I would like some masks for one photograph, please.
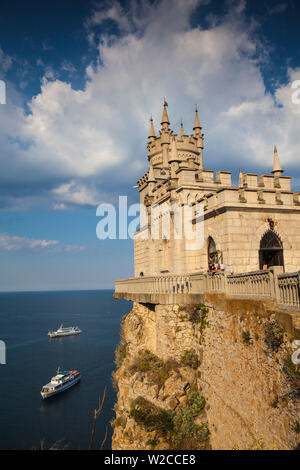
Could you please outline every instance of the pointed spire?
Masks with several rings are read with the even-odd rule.
[[[152,116],[151,114],[150,123],[150,127],[148,139],[150,140],[154,140],[152,139],[156,138],[153,122]]]
[[[180,123],[181,129],[180,127],[180,132],[179,136],[182,141],[184,134],[182,119],[181,121],[181,125]]]
[[[193,130],[195,131],[195,135],[196,135],[200,134],[201,130],[202,127],[201,127],[198,115],[198,110],[196,105],[195,114],[195,118]]]
[[[239,187],[243,187],[243,175],[242,168],[240,168],[239,173]]]
[[[277,174],[277,176],[282,173],[283,173],[283,170],[281,168],[280,162],[276,145],[274,147],[274,156],[273,169],[272,173],[276,176]]]
[[[164,99],[164,107],[163,111],[161,124],[164,130],[168,130],[168,127],[170,123],[169,120],[166,108],[168,105],[168,104]]]

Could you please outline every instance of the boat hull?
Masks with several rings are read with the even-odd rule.
[[[56,390],[47,392],[41,392],[41,395],[43,399],[47,399],[53,396],[63,392],[70,388],[76,384],[81,380],[81,376],[79,376],[77,377],[69,383],[64,384],[63,386]]]
[[[49,338],[54,338],[61,337],[77,335],[81,334],[81,331],[74,331],[76,332],[56,333],[58,332],[49,333],[47,334],[51,337]]]

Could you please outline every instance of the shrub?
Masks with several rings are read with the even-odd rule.
[[[179,365],[176,361],[171,359],[164,362],[155,355],[148,350],[140,351],[129,368],[129,371],[133,374],[136,372],[146,373],[150,381],[158,386],[158,393],[161,388],[166,380],[169,378],[171,370],[178,370]]]
[[[189,313],[189,320],[194,324],[200,324],[200,329],[201,335],[204,330],[205,326],[209,325],[208,324],[206,320],[207,314],[209,310],[208,309],[204,304],[200,303],[199,305],[195,306],[194,307]]]
[[[130,365],[129,369],[132,374],[136,372],[147,372],[150,370],[159,370],[162,366],[163,364],[161,360],[155,355],[148,350],[142,350],[144,351],[140,351],[134,359],[133,363]]]
[[[169,433],[173,431],[174,425],[173,418],[174,420],[174,411],[170,410],[161,409],[157,407],[147,400],[142,397],[138,397],[137,399],[132,402],[131,408],[130,415],[136,422],[145,426],[148,431],[155,431],[162,436],[166,436],[168,432]]]
[[[296,421],[294,429],[295,433],[300,434],[300,422],[298,421]]]
[[[205,448],[209,445],[209,431],[206,423],[195,424],[195,418],[204,410],[206,402],[204,397],[197,391],[193,389],[189,392],[185,406],[177,411],[161,409],[142,397],[139,397],[131,403],[131,407],[130,416],[139,424],[143,425],[148,432],[156,431],[157,435],[153,441],[148,441],[147,445],[156,445],[158,436],[164,437],[172,449],[195,450]]]
[[[284,339],[284,330],[280,325],[276,319],[273,319],[266,323],[265,330],[265,340],[266,344],[274,351],[277,352]]]
[[[187,450],[195,450],[201,448],[201,444],[208,440],[209,436],[209,431],[207,425],[203,423],[199,425],[194,423],[195,416],[195,412],[188,407],[186,407],[179,413],[175,416],[174,421],[174,434],[172,437],[172,448],[180,450],[180,449]]]
[[[251,344],[251,335],[249,331],[247,330],[248,331],[243,331],[242,334],[243,342],[247,345]]]
[[[182,365],[190,367],[194,369],[196,369],[199,367],[200,363],[198,356],[193,348],[190,350],[186,350],[182,357],[181,356],[181,361]]]
[[[200,395],[198,391],[191,391],[188,395],[187,400],[187,404],[192,413],[193,417],[194,417],[198,416],[201,411],[205,408],[206,402],[206,401],[203,395]]]

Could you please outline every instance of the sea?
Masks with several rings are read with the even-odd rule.
[[[113,387],[111,377],[114,368],[114,351],[120,339],[120,324],[123,316],[129,313],[131,306],[130,302],[113,299],[113,291],[107,290],[97,291],[71,291],[8,293],[0,293],[0,340],[4,342],[6,347],[6,364],[0,364],[0,449],[14,450],[47,449],[54,447],[72,450],[84,450],[88,449],[95,410],[106,388],[106,394],[102,412],[96,422],[93,449],[99,449],[107,435],[102,449],[111,449],[112,428],[110,424],[114,416],[113,408],[116,401],[116,392]],[[82,377],[81,382],[64,392],[45,400],[40,395],[41,388],[56,374],[58,367],[64,370],[80,370]],[[62,323],[64,327],[77,326],[82,330],[81,335],[51,339],[47,336],[48,330],[56,330]]]

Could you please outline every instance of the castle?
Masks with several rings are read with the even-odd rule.
[[[232,185],[231,172],[203,169],[203,136],[197,109],[192,136],[185,135],[182,123],[179,135],[172,133],[165,103],[158,137],[151,118],[148,145],[149,170],[138,182],[141,207],[140,229],[135,233],[135,277],[116,281],[114,298],[133,301],[132,311],[122,320],[121,341],[116,351],[117,368],[113,379],[118,391],[112,448],[124,450],[181,449],[299,449],[299,397],[300,375],[298,362],[294,362],[300,334],[300,210],[299,193],[291,191],[290,177],[284,176],[275,146],[273,172],[267,176],[240,172],[238,185]],[[176,218],[177,207],[189,208],[190,227],[201,226],[201,243],[191,249],[190,234],[179,230],[185,219]],[[191,414],[191,395],[204,405],[195,414]],[[170,425],[162,430],[162,418],[166,416]],[[164,224],[167,219],[170,233],[164,232]],[[209,269],[216,264],[218,269]]]
[[[197,250],[186,249],[186,239],[175,239],[173,226],[169,238],[163,237],[156,239],[150,236],[146,240],[142,233],[149,228],[149,223],[142,224],[135,237],[135,277],[198,272],[206,272],[210,261],[228,266],[233,273],[244,273],[280,265],[283,271],[290,272],[298,271],[300,267],[300,193],[291,191],[291,177],[283,175],[276,146],[274,148],[274,159],[273,170],[271,174],[244,173],[240,170],[238,186],[232,186],[230,171],[215,171],[204,168],[203,159],[204,137],[196,108],[193,135],[185,135],[182,123],[179,134],[174,134],[171,128],[165,102],[158,137],[155,132],[152,117],[147,145],[149,165],[148,171],[138,182],[138,189],[140,193],[140,203],[146,206],[149,219],[154,206],[163,208],[159,214],[161,226],[165,204],[190,205],[193,209],[193,223],[197,222],[196,204],[204,205],[204,243],[201,249]],[[173,219],[171,211],[171,225]]]

